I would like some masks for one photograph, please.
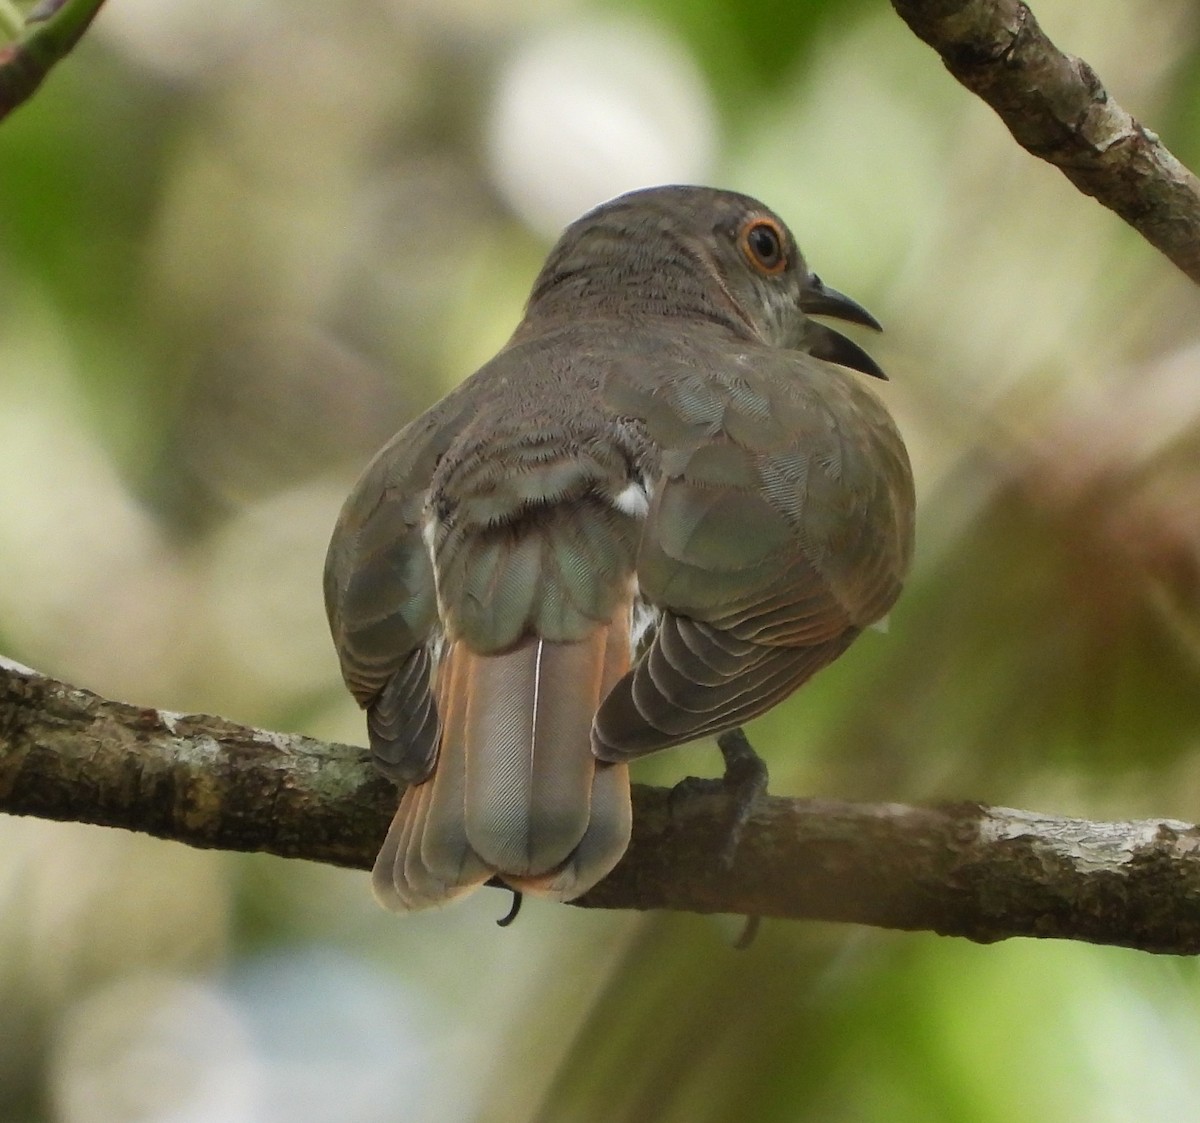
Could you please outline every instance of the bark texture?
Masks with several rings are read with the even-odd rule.
[[[1015,138],[1027,151],[1059,168],[1076,187],[1119,215],[1193,280],[1200,283],[1200,181],[1159,140],[1111,97],[1095,71],[1083,60],[1060,51],[1042,31],[1032,11],[1018,0],[892,0],[893,7],[917,36],[936,50],[953,76],[995,110]]]
[[[686,783],[673,790],[636,787],[634,839],[618,869],[577,904],[592,907],[736,913],[776,918],[832,920],[961,936],[984,943],[1014,936],[1066,938],[1178,954],[1200,953],[1200,827],[1172,821],[1092,822],[967,803],[923,807],[767,797],[745,824],[732,864],[722,863],[732,803],[717,783]],[[397,801],[393,787],[374,775],[363,749],[249,728],[206,715],[178,715],[109,700],[10,663],[0,663],[0,811],[120,827],[203,847],[264,852],[357,868],[369,868]]]

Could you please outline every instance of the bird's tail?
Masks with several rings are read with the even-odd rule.
[[[501,654],[480,655],[453,641],[442,655],[436,687],[442,734],[437,763],[428,781],[407,788],[374,867],[373,886],[379,902],[396,911],[409,911],[441,904],[469,892],[495,875],[515,889],[565,901],[582,894],[611,870],[627,848],[631,829],[630,785],[626,765],[598,763],[590,748],[590,730],[597,706],[631,662],[627,614],[619,612],[610,624],[599,626],[580,641],[558,642],[529,637]]]

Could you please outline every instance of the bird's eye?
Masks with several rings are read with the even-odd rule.
[[[778,223],[770,219],[756,218],[746,223],[741,232],[739,239],[742,250],[750,264],[763,273],[770,275],[776,275],[784,271],[787,265],[784,234]]]

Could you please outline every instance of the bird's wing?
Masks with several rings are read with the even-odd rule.
[[[881,617],[896,599],[912,550],[912,482],[905,450],[883,405],[847,371],[804,355],[764,350],[732,352],[718,364],[652,379],[628,379],[607,389],[616,408],[641,418],[661,452],[660,473],[654,482],[636,566],[641,597],[661,611],[658,633],[641,660],[614,688],[596,716],[595,751],[604,759],[626,759],[731,727],[768,709],[841,653],[861,629]]]
[[[428,550],[422,537],[423,512],[430,479],[441,455],[465,422],[461,395],[452,395],[400,431],[371,462],[346,501],[332,536],[325,567],[325,604],[344,679],[359,704],[367,710],[371,749],[381,769],[400,782],[414,782],[428,774],[437,752],[438,718],[430,690],[431,655],[429,642],[438,630],[436,591]]]

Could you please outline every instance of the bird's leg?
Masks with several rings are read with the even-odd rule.
[[[753,748],[740,725],[717,736],[717,743],[723,757],[725,768],[722,784],[732,801],[728,832],[722,854],[722,864],[727,868],[731,867],[746,823],[768,788],[769,776],[766,764]]]
[[[766,795],[769,779],[767,765],[751,745],[740,725],[720,735],[716,740],[726,766],[722,782],[733,801],[728,831],[721,857],[723,866],[728,870],[732,866],[744,827],[760,800]],[[761,921],[759,916],[747,915],[741,932],[733,945],[736,950],[744,950],[750,947],[757,935]]]

